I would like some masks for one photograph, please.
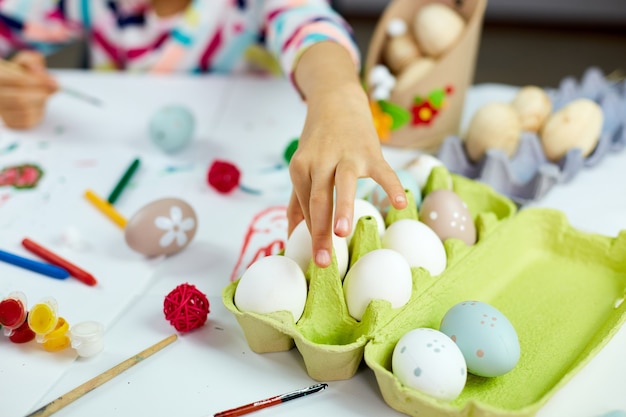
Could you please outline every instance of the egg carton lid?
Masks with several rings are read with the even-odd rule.
[[[470,161],[462,140],[458,135],[451,135],[445,138],[438,151],[437,156],[450,171],[487,184],[521,205],[540,199],[556,184],[568,182],[584,168],[593,166],[600,162],[607,153],[621,151],[626,144],[626,81],[613,81],[606,77],[600,69],[593,67],[586,70],[580,82],[572,77],[563,78],[557,89],[544,89],[552,100],[554,112],[572,101],[581,98],[593,99],[602,109],[604,117],[601,135],[594,151],[585,158],[579,148],[573,148],[558,162],[549,161],[545,155],[538,134],[523,131],[517,151],[510,158],[500,149],[489,149],[479,162]]]

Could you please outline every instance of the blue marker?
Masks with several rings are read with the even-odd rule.
[[[65,269],[50,264],[39,262],[0,250],[0,261],[1,261],[35,272],[57,279],[65,279],[70,276],[69,272]]]

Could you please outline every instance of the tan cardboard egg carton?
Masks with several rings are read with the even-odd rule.
[[[444,240],[448,266],[439,276],[432,276],[423,268],[412,268],[413,287],[409,303],[394,309],[388,301],[372,300],[359,322],[349,315],[335,258],[331,267],[321,269],[311,263],[307,272],[308,292],[303,315],[296,324],[288,311],[260,314],[240,311],[233,300],[239,280],[229,284],[222,292],[224,306],[235,316],[252,350],[258,353],[285,351],[296,347],[302,356],[308,375],[319,382],[348,379],[354,375],[363,361],[374,372],[384,400],[391,407],[408,415],[436,417],[531,417],[608,342],[626,320],[626,262],[626,231],[615,238],[582,232],[573,228],[561,212],[545,209],[525,209],[519,212],[513,202],[487,185],[447,171],[446,167],[435,167],[423,191],[425,197],[434,190],[451,187],[467,205],[477,228],[477,242],[470,247],[457,238]],[[423,327],[437,330],[446,311],[458,303],[467,300],[480,300],[498,309],[512,324],[518,335],[521,351],[519,362],[513,370],[499,377],[486,378],[468,374],[466,385],[458,398],[449,402],[440,400],[404,385],[396,378],[391,367],[393,350],[399,339],[410,330]],[[350,247],[350,267],[365,253],[382,247],[375,220],[371,216],[359,219]],[[387,225],[404,218],[418,219],[418,208],[413,204],[400,212],[392,209],[385,220]]]
[[[386,32],[391,19],[400,18],[405,20],[410,31],[414,17],[422,7],[431,3],[441,3],[457,11],[464,20],[465,24],[459,39],[444,54],[434,58],[434,64],[427,73],[414,82],[402,83],[406,87],[393,89],[388,101],[405,109],[412,115],[408,123],[392,132],[385,144],[396,147],[413,148],[432,153],[436,151],[445,137],[458,133],[466,92],[473,80],[477,54],[486,4],[486,0],[467,0],[463,1],[445,0],[393,0],[386,8],[377,25],[368,50],[364,71],[365,84],[371,92],[371,87],[368,82],[373,68],[384,62],[385,48],[390,35]]]

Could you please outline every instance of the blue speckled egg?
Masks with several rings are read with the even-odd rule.
[[[440,331],[448,336],[458,345],[466,361],[468,372],[478,376],[491,377],[503,375],[514,368],[520,357],[520,346],[517,334],[512,324],[498,309],[486,303],[478,301],[464,301],[450,308],[443,318],[440,327]]]
[[[155,145],[167,153],[175,153],[187,146],[192,139],[195,126],[195,120],[193,114],[186,107],[179,105],[168,105],[158,110],[152,117],[149,124],[149,132],[150,138]]]
[[[395,172],[404,188],[410,190],[414,197],[417,207],[421,206],[422,197],[420,188],[416,179],[408,170],[398,169]],[[370,193],[367,200],[375,206],[385,218],[391,206],[388,196],[381,185],[377,184]]]

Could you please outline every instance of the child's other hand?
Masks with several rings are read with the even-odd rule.
[[[349,235],[353,227],[354,202],[358,177],[372,177],[387,192],[394,207],[401,209],[407,205],[404,189],[392,168],[384,159],[374,126],[368,100],[363,88],[355,82],[309,96],[307,117],[297,150],[290,161],[290,174],[294,187],[288,209],[289,234],[302,219],[306,221],[312,236],[313,258],[318,267],[326,267],[331,263],[332,249],[331,233],[344,237]],[[333,221],[333,199],[335,204]]]
[[[14,129],[29,129],[40,123],[43,118],[47,101],[51,94],[58,90],[58,86],[55,80],[47,72],[43,55],[33,51],[21,51],[10,62],[4,61],[0,62],[0,116],[7,127]]]

